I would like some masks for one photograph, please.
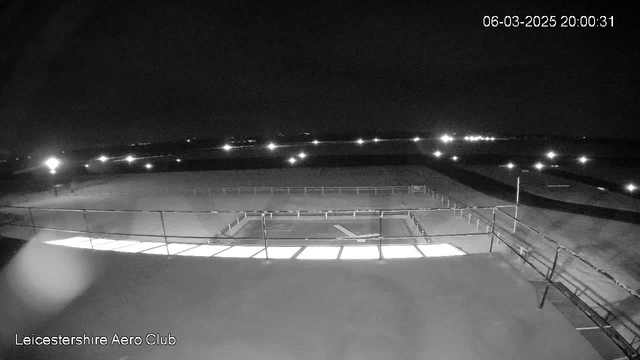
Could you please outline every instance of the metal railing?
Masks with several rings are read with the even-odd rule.
[[[406,194],[427,193],[427,188],[423,185],[410,185],[408,186],[371,186],[349,187],[239,187],[217,188],[167,188],[147,189],[135,191],[120,192],[116,191],[79,191],[69,192],[68,195],[81,196],[151,196],[174,195],[205,196],[228,195],[271,195],[294,194],[317,195],[348,194],[371,194],[375,195],[392,194]]]

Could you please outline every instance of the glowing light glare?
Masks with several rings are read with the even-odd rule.
[[[356,142],[360,145],[362,145],[364,142],[364,140],[362,139],[358,139]]]
[[[267,147],[269,150],[273,150],[277,148],[277,146],[272,142],[273,143],[269,143]]]
[[[381,140],[378,138],[374,138],[373,140],[374,142],[378,142]]]
[[[297,160],[293,157],[292,157],[288,159],[289,163],[294,164],[296,161]]]
[[[232,146],[228,145],[230,144],[225,144],[222,148],[226,151],[230,151],[228,150],[232,149]]]
[[[320,142],[318,140],[314,140],[312,143],[315,145],[318,145]]]
[[[434,156],[438,157],[442,156],[442,151],[441,153],[438,149],[438,151],[434,152]]]
[[[181,162],[181,159],[179,158],[175,160],[177,161],[175,162]]]
[[[307,156],[304,152],[300,152],[298,155],[298,158],[299,156],[302,160],[303,159]]]
[[[544,168],[544,164],[540,163],[540,162],[537,163],[533,166],[538,170],[542,170]]]
[[[84,168],[89,168],[89,165],[87,164],[83,165],[86,167]]]
[[[509,163],[505,166],[509,169],[513,169],[515,166],[515,164],[514,164],[510,162],[511,163]]]
[[[413,138],[414,143],[415,142],[419,142],[421,140],[420,137],[416,136],[417,137]]]
[[[581,156],[578,160],[580,163],[584,164],[588,161],[590,160],[585,156]]]
[[[54,170],[60,165],[60,161],[58,159],[54,158],[49,158],[45,163],[45,164],[50,170]]]
[[[556,157],[558,155],[555,152],[551,151],[550,151],[545,155],[550,159],[552,159]]]
[[[443,142],[446,143],[453,141],[454,139],[450,136],[446,134],[444,135],[439,139]]]
[[[454,161],[457,161],[458,159],[458,157],[457,156],[453,156],[451,159]]]
[[[135,159],[133,156],[130,155],[126,157],[125,160],[130,163],[136,160]]]
[[[109,158],[103,155],[99,157],[98,160],[104,163],[104,161],[105,163],[108,159]]]
[[[56,170],[52,169],[50,171],[51,174],[56,174]]]
[[[636,186],[632,183],[629,184],[625,187],[627,191],[631,192],[635,192],[633,191],[637,190],[637,186]]]
[[[150,163],[147,163],[145,166],[146,169],[150,169],[154,166]]]

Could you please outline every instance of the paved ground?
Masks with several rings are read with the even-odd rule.
[[[261,260],[181,258],[91,251],[44,245],[32,242],[5,268],[0,277],[1,318],[4,357],[14,359],[198,359],[209,358],[232,359],[492,359],[599,359],[598,355],[552,305],[537,311],[538,296],[531,284],[523,280],[496,255],[471,255],[462,257],[426,259],[348,262],[322,261],[275,261],[266,265]],[[177,341],[175,346],[134,346],[18,347],[14,345],[15,333],[43,335],[79,335],[83,333],[108,336],[144,336],[149,333],[172,334]]]

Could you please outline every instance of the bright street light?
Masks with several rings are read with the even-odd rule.
[[[307,156],[304,152],[300,152],[298,156],[302,159],[303,159]]]
[[[544,164],[540,163],[540,162],[537,163],[533,166],[538,170],[542,170],[544,168]]]
[[[154,166],[150,163],[147,163],[145,166],[146,169],[150,169]]]
[[[434,151],[434,155],[437,157],[440,157],[442,154],[439,150],[435,152]]]
[[[85,166],[84,164],[85,168],[89,168],[89,164],[85,164]]]
[[[378,142],[381,140],[378,138],[374,138],[373,140],[374,142]]]
[[[288,161],[292,164],[294,164],[296,161],[297,160],[293,157],[289,158]]]
[[[57,172],[53,169],[51,169],[50,172],[51,174],[55,174]]]
[[[590,160],[585,156],[581,156],[578,160],[580,163],[584,164],[588,161]]]
[[[454,139],[450,136],[446,134],[444,135],[439,139],[443,142],[446,143],[453,141]]]
[[[97,159],[100,161],[104,163],[105,162],[108,160],[108,157],[104,156],[106,155],[102,155]]]
[[[268,149],[273,151],[273,150],[277,148],[277,146],[272,142],[270,143],[269,143],[267,147]]]
[[[362,139],[358,139],[356,142],[360,145],[362,145],[364,142],[364,140]]]
[[[230,151],[228,150],[232,149],[232,146],[228,145],[230,144],[225,144],[222,148],[226,151]]]
[[[177,161],[175,162],[181,162],[181,159],[179,158],[175,160]]]
[[[130,155],[126,157],[125,160],[130,163],[136,160],[135,159],[132,155]]]
[[[558,155],[552,151],[549,151],[546,155],[549,159],[553,159],[554,158]]]
[[[509,169],[513,169],[515,166],[516,165],[511,162],[510,162],[505,166]]]
[[[458,159],[458,157],[457,156],[453,156],[451,159],[454,161],[457,161]]]
[[[415,142],[419,142],[421,140],[420,137],[416,136],[417,137],[413,138],[414,143]]]
[[[628,184],[625,188],[630,192],[634,192],[637,188],[633,183],[629,183],[631,184]]]
[[[45,163],[45,164],[52,172],[52,174],[55,173],[55,169],[60,165],[60,161],[57,159],[53,157],[51,158],[49,158]]]
[[[315,145],[318,145],[320,142],[317,140],[313,140],[313,142],[311,142]]]

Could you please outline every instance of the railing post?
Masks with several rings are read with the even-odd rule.
[[[226,195],[226,188],[222,188],[223,192],[223,195]]]
[[[479,218],[477,218],[476,229],[476,231],[479,231]]]
[[[34,237],[37,241],[37,231],[33,214],[31,208],[28,208],[31,220],[34,233]]]
[[[381,246],[382,248],[383,229],[382,220],[383,214],[381,211],[379,214],[379,239],[378,243],[379,257],[379,261],[381,261],[383,260],[382,255],[382,251]]]
[[[263,213],[261,213],[262,217],[262,227],[263,233],[264,245],[266,261],[269,261],[268,248],[267,231],[266,227],[266,223],[265,214]]]
[[[304,192],[306,196],[307,193],[307,187],[304,187]]]
[[[326,194],[324,192],[324,187],[320,188],[322,189],[322,195]]]
[[[208,188],[208,196],[211,196],[211,188]]]
[[[290,194],[290,187],[287,187],[288,190],[288,194]]]
[[[378,195],[377,194],[377,187],[374,187],[374,194]]]
[[[92,251],[94,249],[91,235],[89,231],[90,231],[89,226],[87,220],[86,214],[86,210],[84,209],[82,210],[83,214],[83,218],[85,226],[85,230],[89,238],[90,243]]]
[[[274,193],[274,190],[272,186],[270,189],[271,189],[271,195],[275,194]]]
[[[164,212],[160,211],[161,225],[162,225],[163,237],[164,237],[167,254],[168,257],[170,255],[168,247],[168,243],[165,226],[164,220],[163,213]]]
[[[445,197],[441,196],[441,206],[444,206],[444,198]]]
[[[493,208],[492,219],[491,227],[490,246],[489,252],[491,253],[492,252],[494,236],[495,232],[495,226],[496,210],[497,209]]]
[[[547,283],[543,295],[542,299],[538,308],[541,309],[543,308],[550,284],[556,268],[557,262],[559,256],[560,246],[557,246],[555,255],[552,267],[549,275],[547,278]]]
[[[468,224],[470,224],[471,220],[471,213],[469,213],[468,220]]]
[[[448,199],[447,202],[447,208],[450,208],[450,199]],[[455,211],[455,206],[454,209]]]
[[[257,195],[257,189],[258,188],[254,187],[254,195]]]

